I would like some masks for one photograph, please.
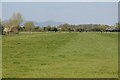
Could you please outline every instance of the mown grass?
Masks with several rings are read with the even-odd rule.
[[[18,35],[3,36],[3,77],[6,78],[30,78],[28,77],[37,78],[105,78],[109,78],[118,77],[118,37],[117,33],[92,33],[87,32],[79,33],[58,33],[60,32],[54,33],[50,32],[48,33],[34,33],[30,34],[26,33],[22,33]]]

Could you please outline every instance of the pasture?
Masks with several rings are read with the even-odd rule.
[[[27,33],[21,33],[17,35],[9,35],[3,36],[3,40],[2,44],[3,50],[2,59],[3,69],[2,67],[3,73],[3,78],[30,78],[28,77],[35,78],[107,78],[117,78],[118,76],[118,34],[116,33],[109,33],[89,32],[83,32],[79,33],[75,32],[71,33],[53,32],[44,33],[46,32],[42,32],[40,33],[31,33],[33,34]]]

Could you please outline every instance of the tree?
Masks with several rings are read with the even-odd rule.
[[[115,26],[117,30],[120,30],[120,23],[116,23]]]
[[[42,30],[40,27],[41,26],[35,26],[34,29],[35,32],[43,31]]]
[[[46,27],[43,27],[43,31],[47,30],[46,29]]]
[[[69,32],[72,31],[70,27],[68,29]]]
[[[11,25],[9,21],[5,22],[5,21],[2,22],[3,30],[3,34],[9,34],[12,28],[11,29]]]
[[[105,25],[100,25],[99,28],[100,31],[103,32],[106,30],[107,26]]]
[[[86,31],[82,28],[79,28],[79,32],[81,32]]]
[[[18,33],[19,31],[20,24],[23,20],[22,15],[19,13],[14,13],[11,18],[7,21],[5,21],[1,24],[4,26],[4,33],[9,33],[7,34],[12,33]]]
[[[51,31],[51,26],[49,24],[46,28],[46,31]]]
[[[0,36],[2,34],[3,30],[2,24],[2,20],[0,18]]]
[[[9,24],[9,28],[15,33],[18,33],[20,25],[20,24],[23,20],[21,13],[14,13],[10,19],[8,23]]]
[[[20,24],[23,20],[21,13],[14,13],[10,19],[11,22],[13,22],[13,24],[17,25],[21,25]]]
[[[19,27],[19,31],[25,31],[25,27]]]
[[[60,25],[57,27],[61,29],[61,31],[70,31],[71,29],[70,30],[71,26],[72,25],[70,25],[66,23],[62,25]]]
[[[76,28],[75,31],[79,32],[79,28]]]
[[[59,30],[55,27],[51,27],[51,31],[53,31],[57,32]]]
[[[0,18],[0,24],[2,24],[2,20]]]
[[[34,27],[34,23],[32,22],[26,22],[24,25],[26,31],[31,32],[32,32],[32,31]]]

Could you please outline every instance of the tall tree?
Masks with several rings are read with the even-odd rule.
[[[51,31],[51,26],[49,24],[46,28],[46,31]]]
[[[32,32],[32,31],[34,27],[34,22],[26,22],[24,25],[26,31],[31,32]]]
[[[101,32],[104,32],[106,30],[107,26],[105,25],[100,25],[99,28]]]
[[[61,31],[69,31],[71,27],[72,26],[66,23],[65,24],[59,25],[58,28],[61,28]]]
[[[117,30],[120,30],[120,23],[117,23],[113,26],[115,26]]]
[[[2,26],[2,20],[0,18],[0,35],[1,35],[3,30],[1,29],[3,29]]]
[[[22,15],[19,13],[14,13],[10,19],[9,20],[9,21],[3,23],[5,31],[4,29],[4,31],[10,33],[8,32],[18,33],[19,31],[20,24],[23,20]]]
[[[41,30],[40,26],[35,26],[33,30],[33,31],[37,32],[41,31]]]
[[[51,27],[51,31],[53,31],[57,32],[59,30],[55,27]]]
[[[23,18],[21,14],[22,13],[17,12],[19,13],[14,13],[10,19],[9,23],[11,28],[14,27],[18,28],[19,30],[20,24],[23,20]]]

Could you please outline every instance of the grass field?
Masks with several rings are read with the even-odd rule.
[[[86,78],[106,78],[104,77],[111,78],[115,77],[114,78],[118,77],[118,37],[117,33],[97,33],[93,32],[73,33],[58,33],[60,32],[54,33],[51,32],[47,33],[34,33],[30,34],[26,33],[22,33],[18,35],[4,36],[3,37],[3,78],[30,78],[28,77],[37,78]]]
[[[2,36],[0,34],[0,80],[2,77]]]

